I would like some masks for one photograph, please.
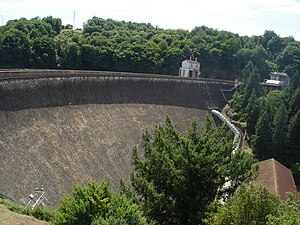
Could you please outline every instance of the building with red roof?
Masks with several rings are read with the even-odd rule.
[[[297,191],[294,179],[290,169],[289,169],[274,159],[273,158],[259,162],[259,172],[258,176],[255,181],[257,183],[260,185],[265,187],[270,191],[278,195],[282,200],[286,200],[286,194],[289,192],[297,192]]]

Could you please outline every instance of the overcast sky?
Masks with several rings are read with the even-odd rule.
[[[100,17],[105,19],[110,18],[115,20],[119,20],[150,23],[161,28],[192,30],[194,27],[203,25],[220,30],[225,30],[244,35],[262,35],[265,30],[273,30],[282,37],[291,36],[300,41],[300,0],[195,0],[110,0],[42,0],[0,0],[0,15],[4,16],[3,24],[12,19],[18,19],[23,16],[28,19],[38,16],[43,17],[51,15],[62,19],[63,24],[73,24],[73,18],[72,13],[76,9],[75,28],[82,28],[82,24],[94,16]],[[0,16],[0,24],[3,23]]]

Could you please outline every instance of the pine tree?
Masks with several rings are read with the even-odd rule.
[[[296,114],[296,113],[300,108],[300,88],[297,88],[293,93],[291,98],[289,102],[289,116],[290,118]]]
[[[296,114],[294,114],[289,123],[288,127],[288,131],[289,153],[288,151],[289,155],[288,159],[289,161],[289,166],[293,172],[296,184],[299,185],[300,183],[300,133],[300,109],[299,109]]]
[[[254,88],[251,95],[251,96],[248,103],[245,111],[246,115],[245,117],[247,124],[247,130],[250,135],[254,133],[255,131],[255,126],[257,122],[260,112],[260,111],[259,107],[256,92]]]
[[[288,161],[287,157],[286,147],[287,149],[287,111],[283,103],[281,105],[276,111],[274,116],[272,134],[272,143],[275,155],[273,156],[282,163],[286,163]]]
[[[266,110],[264,110],[262,114],[260,116],[258,120],[257,124],[255,128],[255,134],[253,138],[253,146],[254,152],[258,159],[260,160],[264,160],[274,156],[273,155],[271,149],[271,143],[272,139],[271,132],[270,121],[269,116]]]
[[[258,70],[253,64],[250,60],[247,65],[245,67],[243,71],[243,74],[246,79],[244,87],[242,102],[242,109],[245,109],[252,94],[252,91],[255,90],[256,94],[259,95],[260,95],[260,82],[259,84],[260,79],[260,75]]]
[[[289,160],[292,162],[300,162],[300,108],[292,117],[289,123],[288,130],[289,142],[290,152],[290,156]]]
[[[227,179],[231,180],[234,186],[223,190],[228,193],[232,193],[241,181],[248,180],[251,176],[251,166],[253,162],[253,158],[240,151],[232,155],[233,146],[232,138],[232,134],[227,132],[225,127],[216,130],[210,118],[206,120],[206,126],[200,136],[199,126],[194,123],[191,127],[186,135],[182,134],[176,130],[171,120],[168,117],[165,125],[158,125],[153,134],[145,132],[142,143],[144,151],[144,158],[138,157],[137,148],[134,149],[133,160],[132,186],[134,188],[146,214],[160,224],[176,224],[181,225],[198,224],[205,215],[206,207],[216,198]]]

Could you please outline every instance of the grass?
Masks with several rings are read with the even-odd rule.
[[[54,214],[52,210],[45,208],[41,206],[38,206],[33,209],[29,207],[25,207],[16,203],[12,202],[8,200],[0,200],[1,211],[0,218],[0,224],[6,224],[1,220],[3,220],[7,217],[7,218],[11,218],[15,216],[12,215],[20,215],[16,217],[18,217],[22,215],[30,216],[30,218],[34,217],[38,220],[43,221],[49,221],[53,218]],[[3,209],[6,209],[12,213],[10,214]],[[4,218],[2,214],[8,215],[5,217]],[[22,224],[28,224],[26,223],[19,223]],[[16,223],[12,223],[10,224],[14,224]]]
[[[6,205],[0,204],[0,224],[3,225],[48,225],[48,222],[42,221],[35,218],[31,216],[19,214],[20,213],[13,212],[8,209]]]

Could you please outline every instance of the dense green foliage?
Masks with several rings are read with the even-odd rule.
[[[250,37],[242,36],[226,31],[220,31],[203,26],[195,27],[192,31],[180,30],[166,30],[155,27],[150,24],[119,21],[94,17],[85,23],[83,29],[74,31],[66,28],[72,28],[68,25],[62,26],[60,19],[49,16],[42,19],[37,17],[29,20],[24,18],[9,21],[5,26],[0,27],[0,67],[7,67],[56,68],[123,71],[155,73],[177,75],[182,60],[192,57],[197,57],[203,65],[201,69],[203,77],[214,77],[226,79],[231,79],[235,78],[244,79],[241,71],[250,59],[260,72],[262,79],[267,77],[270,71],[278,70],[285,71],[291,76],[299,69],[300,49],[300,44],[291,37],[282,38],[272,31],[266,31],[263,35]]]
[[[268,216],[277,214],[278,208],[280,204],[280,201],[278,197],[268,191],[267,189],[252,184],[248,186],[242,184],[240,187],[232,198],[228,200],[225,204],[217,209],[216,212],[210,213],[208,218],[204,220],[206,224],[213,225],[222,225],[226,224],[243,225],[265,225],[267,221]]]
[[[263,160],[271,158],[275,158],[282,163],[292,169],[297,184],[300,184],[300,166],[299,168],[300,156],[300,86],[297,80],[292,80],[290,85],[283,90],[275,90],[265,94],[262,93],[262,89],[259,83],[259,72],[250,60],[244,70],[244,74],[247,78],[239,92],[235,93],[232,103],[233,108],[235,111],[234,115],[238,117],[241,121],[246,121],[247,125],[247,131],[251,139],[251,145],[256,156],[259,160]],[[250,93],[252,89],[252,95]]]
[[[289,195],[288,199],[280,204],[277,211],[277,214],[273,214],[268,215],[267,225],[291,225],[300,224],[300,201],[299,194],[297,195]]]
[[[137,153],[137,149],[134,150],[133,161],[134,169],[132,175],[132,185],[136,192],[145,213],[160,224],[198,224],[204,216],[207,208],[214,199],[224,195],[230,196],[240,183],[248,180],[252,178],[251,166],[254,162],[253,158],[240,151],[232,155],[233,145],[233,138],[231,133],[226,132],[225,126],[219,129],[214,128],[211,119],[207,119],[205,128],[200,130],[197,124],[193,123],[187,134],[182,134],[178,132],[168,117],[165,125],[158,125],[152,134],[146,131],[143,136],[142,146],[144,151],[144,157],[140,158]],[[232,184],[225,188],[224,184],[229,181]]]
[[[241,185],[233,197],[227,201],[223,206],[216,203],[217,207],[211,207],[214,209],[208,214],[208,218],[204,220],[207,225],[222,225],[226,224],[239,225],[293,225],[300,223],[300,207],[299,196],[291,195],[287,201],[281,201],[275,194],[271,193],[263,187],[252,184],[248,185]]]
[[[114,193],[109,189],[109,185],[107,181],[105,181],[100,184],[90,180],[85,186],[75,186],[72,194],[64,199],[59,206],[52,223],[56,225],[72,225],[83,224],[87,225],[91,224],[96,225],[114,224],[119,225],[143,225],[152,224],[147,222],[141,211],[139,206],[126,198],[124,195]]]

